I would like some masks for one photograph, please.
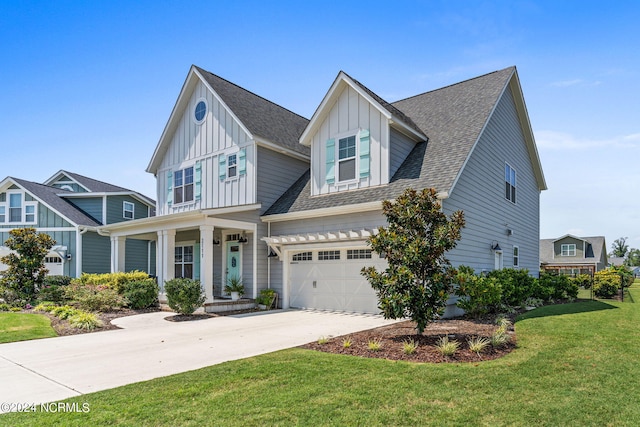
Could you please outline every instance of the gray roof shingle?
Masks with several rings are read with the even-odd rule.
[[[600,261],[603,256],[603,252],[606,252],[604,236],[593,236],[591,237],[575,237],[578,239],[583,240],[591,244],[594,256],[589,258],[581,257],[566,257],[554,258],[554,244],[558,239],[541,239],[539,246],[540,264],[578,264],[585,263],[592,264]]]
[[[450,192],[452,187],[472,148],[479,137],[483,128],[515,70],[514,66],[439,89],[392,103],[391,105],[407,117],[429,138],[427,142],[421,142],[416,145],[387,185],[353,191],[343,192],[311,197],[309,173],[305,174],[266,211],[264,215],[269,215],[377,201],[394,198],[409,186],[418,189],[433,187],[439,192]]]
[[[310,152],[309,148],[298,143],[298,139],[306,127],[309,120],[228,81],[214,74],[194,65],[198,71],[232,111],[249,130],[253,134],[267,140],[304,155],[309,156]]]

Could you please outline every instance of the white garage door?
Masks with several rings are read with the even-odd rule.
[[[374,266],[381,270],[386,268],[386,261],[367,249],[337,249],[333,250],[312,251],[296,253],[291,256],[289,273],[290,293],[290,307],[309,308],[350,312],[379,314],[376,294],[368,282],[360,273],[363,266]]]

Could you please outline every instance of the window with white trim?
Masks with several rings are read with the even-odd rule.
[[[135,204],[127,201],[123,201],[123,218],[128,219],[134,219],[135,211]]]
[[[173,203],[176,204],[191,202],[194,200],[194,167],[189,167],[184,169],[175,171],[174,174]]]
[[[174,254],[175,278],[193,278],[194,254],[194,250],[193,246],[176,246],[174,250]]]
[[[561,256],[576,256],[576,244],[562,244],[561,247]]]
[[[227,157],[227,178],[235,178],[237,175],[237,156],[236,154],[232,154]]]
[[[347,250],[347,258],[348,260],[359,259],[371,259],[372,257],[372,253],[371,249],[349,249],[351,250]]]
[[[318,260],[322,261],[325,260],[339,260],[340,258],[340,251],[338,250],[331,250],[327,251],[319,251],[318,254]]]
[[[304,252],[298,253],[293,255],[292,260],[293,261],[298,261],[296,262],[303,261],[312,261],[312,252],[308,251],[310,252]]]
[[[516,203],[516,171],[509,164],[505,164],[505,198],[513,203]]]
[[[27,201],[27,195],[23,192],[7,192],[0,203],[0,223],[19,224],[35,224],[37,220],[37,202],[33,201]]]
[[[513,246],[513,267],[519,267],[519,247],[517,246]]]
[[[57,256],[49,256],[44,258],[44,263],[53,264],[58,264],[62,263],[62,261],[61,257]]]
[[[344,181],[356,179],[356,135],[351,136],[339,139],[338,144],[338,181]]]

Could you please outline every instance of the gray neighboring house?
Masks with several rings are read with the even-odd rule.
[[[579,237],[568,234],[557,239],[544,239],[540,240],[540,268],[545,271],[569,275],[586,274],[593,275],[594,273],[607,268],[609,261],[607,257],[605,236],[583,237]]]
[[[448,255],[454,265],[467,264],[479,272],[508,267],[527,269],[536,276],[539,268],[539,197],[546,185],[515,66],[389,104],[347,73],[340,71],[310,121],[196,66],[192,66],[148,167],[157,178],[157,217],[99,227],[111,236],[113,256],[123,258],[125,242],[133,238],[156,240],[159,284],[174,277],[200,278],[209,303],[214,300],[229,277],[242,277],[248,296],[255,298],[261,288],[273,288],[279,293],[281,306],[373,313],[378,313],[376,294],[359,272],[364,265],[385,268],[387,262],[369,249],[365,240],[387,223],[381,212],[381,201],[394,198],[406,188],[435,187],[447,214],[462,208],[467,222],[459,246]]]
[[[139,193],[61,169],[42,184],[8,176],[0,184],[0,257],[11,252],[3,244],[9,236],[8,231],[15,228],[33,227],[39,232],[49,235],[57,242],[45,259],[45,265],[51,275],[66,275],[77,278],[82,273],[107,273],[111,271],[111,245],[109,236],[101,235],[98,231],[99,227],[106,224],[133,220],[154,215],[155,201]],[[128,261],[128,270],[139,270],[155,274],[155,249],[153,241],[131,241]],[[0,270],[5,268],[0,263]]]

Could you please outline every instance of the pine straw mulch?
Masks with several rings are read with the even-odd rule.
[[[445,363],[476,362],[497,359],[509,353],[516,348],[516,336],[512,326],[508,332],[511,338],[509,343],[496,348],[489,345],[479,354],[469,350],[467,342],[472,338],[483,337],[490,339],[498,327],[494,321],[484,320],[449,319],[435,321],[427,327],[422,335],[417,335],[414,322],[406,321],[369,330],[353,333],[345,336],[329,338],[327,343],[322,344],[314,342],[301,346],[303,348],[337,354],[425,363]],[[460,343],[460,347],[453,356],[443,356],[435,346],[441,337],[448,337],[450,341],[455,340]],[[403,352],[403,342],[413,340],[418,343],[417,350],[412,354],[408,355]],[[368,343],[374,340],[381,342],[380,350],[376,351],[369,350]],[[347,338],[351,340],[351,346],[345,349],[342,342]]]

